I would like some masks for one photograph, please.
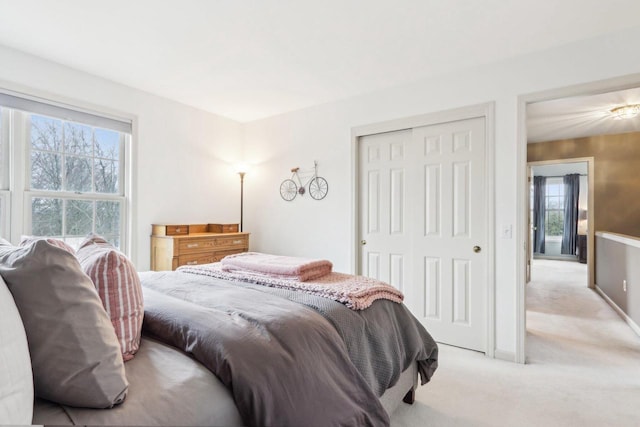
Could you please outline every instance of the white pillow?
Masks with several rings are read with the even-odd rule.
[[[30,354],[24,327],[13,298],[4,281],[0,276],[0,344],[0,395],[0,425],[31,425],[33,415],[34,393]]]

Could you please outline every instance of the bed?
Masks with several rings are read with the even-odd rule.
[[[124,365],[129,386],[125,401],[108,409],[92,409],[67,406],[36,398],[32,421],[36,424],[77,425],[356,425],[384,426],[389,424],[389,417],[402,400],[411,403],[418,382],[427,383],[437,366],[437,347],[429,335],[403,304],[382,299],[376,301],[366,310],[351,310],[342,303],[307,293],[180,272],[140,272],[145,307],[142,341],[135,357]]]

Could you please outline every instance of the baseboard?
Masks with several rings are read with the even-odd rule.
[[[505,351],[497,349],[494,352],[494,358],[506,361],[512,362],[516,362],[516,358],[514,352]]]
[[[617,313],[630,327],[636,334],[640,336],[640,327],[612,300],[608,296],[596,283],[595,289],[598,293]]]

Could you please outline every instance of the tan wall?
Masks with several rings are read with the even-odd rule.
[[[594,157],[594,181],[595,231],[608,231],[635,236],[640,236],[640,132],[599,136],[528,144],[528,162],[586,157]]]

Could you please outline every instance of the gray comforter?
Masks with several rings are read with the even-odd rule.
[[[217,375],[231,391],[245,423],[251,425],[385,426],[389,424],[388,416],[377,398],[398,379],[401,372],[417,359],[423,383],[428,381],[437,365],[437,347],[431,338],[402,305],[380,300],[363,312],[355,312],[334,301],[301,293],[248,284],[232,283],[217,279],[177,272],[141,273],[145,300],[144,331],[190,354]]]

